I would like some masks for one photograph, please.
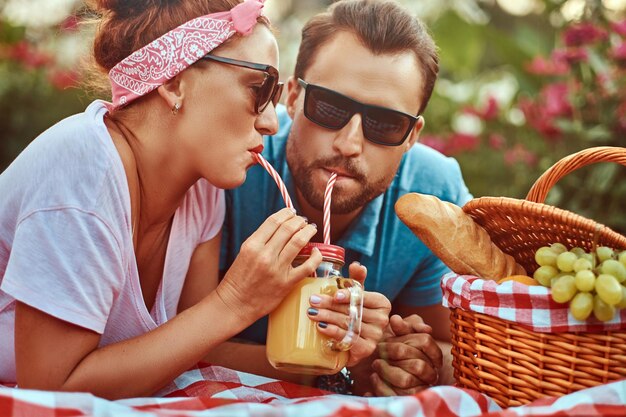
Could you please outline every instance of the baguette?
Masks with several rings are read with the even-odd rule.
[[[501,251],[491,240],[487,232],[459,207],[451,203],[442,201],[434,196],[415,193],[410,193],[399,198],[395,205],[395,211],[402,222],[407,225],[418,238],[455,273],[462,275],[474,275],[485,279],[498,280],[511,275],[528,275],[523,267],[515,262],[514,258]]]

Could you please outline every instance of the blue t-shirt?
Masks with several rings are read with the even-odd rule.
[[[461,206],[472,198],[464,182],[457,161],[417,142],[403,157],[396,176],[385,193],[368,203],[341,238],[334,243],[346,249],[345,275],[350,262],[357,261],[366,266],[368,271],[365,286],[366,290],[382,293],[394,303],[412,306],[430,306],[441,302],[440,278],[450,270],[395,216],[394,205],[400,196],[410,192],[429,194]],[[249,170],[244,185],[226,193],[226,215],[224,223],[220,267],[222,271],[227,270],[239,252],[241,244],[272,214],[285,207],[280,191],[271,177],[261,166],[257,165]],[[263,155],[272,165],[283,179],[291,196],[296,195],[292,176],[287,165],[285,147],[292,121],[282,105],[277,110],[280,128],[276,135],[265,138]],[[267,319],[264,318],[242,332],[239,337],[260,343],[265,343]],[[298,205],[294,198],[296,210]]]

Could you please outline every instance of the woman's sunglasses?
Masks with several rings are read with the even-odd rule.
[[[374,143],[387,146],[399,146],[405,141],[420,116],[415,116],[388,108],[364,104],[332,90],[316,85],[308,83],[301,79],[297,79],[299,83],[305,90],[304,114],[311,121],[323,127],[334,130],[342,129],[357,112],[362,116],[362,129],[365,138]]]
[[[270,65],[262,64],[239,60],[213,55],[208,54],[201,59],[209,60],[225,64],[261,71],[265,73],[265,77],[257,92],[255,103],[255,112],[258,114],[262,113],[271,102],[276,106],[282,93],[283,87],[283,83],[279,82],[279,74],[277,69]]]

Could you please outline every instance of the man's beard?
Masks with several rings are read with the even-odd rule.
[[[394,178],[379,178],[372,182],[368,182],[367,176],[360,171],[354,160],[339,156],[316,160],[308,165],[303,161],[299,159],[299,155],[295,148],[287,143],[287,162],[297,188],[310,206],[318,210],[323,211],[324,195],[324,190],[314,188],[313,173],[317,168],[334,167],[339,168],[359,184],[357,193],[347,194],[341,185],[336,184],[333,189],[331,203],[331,212],[335,214],[347,214],[361,208],[384,192]]]

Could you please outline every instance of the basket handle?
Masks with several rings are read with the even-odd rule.
[[[617,147],[603,146],[589,148],[567,156],[558,161],[538,178],[533,185],[526,196],[526,200],[539,203],[543,203],[548,193],[557,182],[566,175],[579,168],[598,162],[614,162],[626,166],[626,148],[622,147]]]

